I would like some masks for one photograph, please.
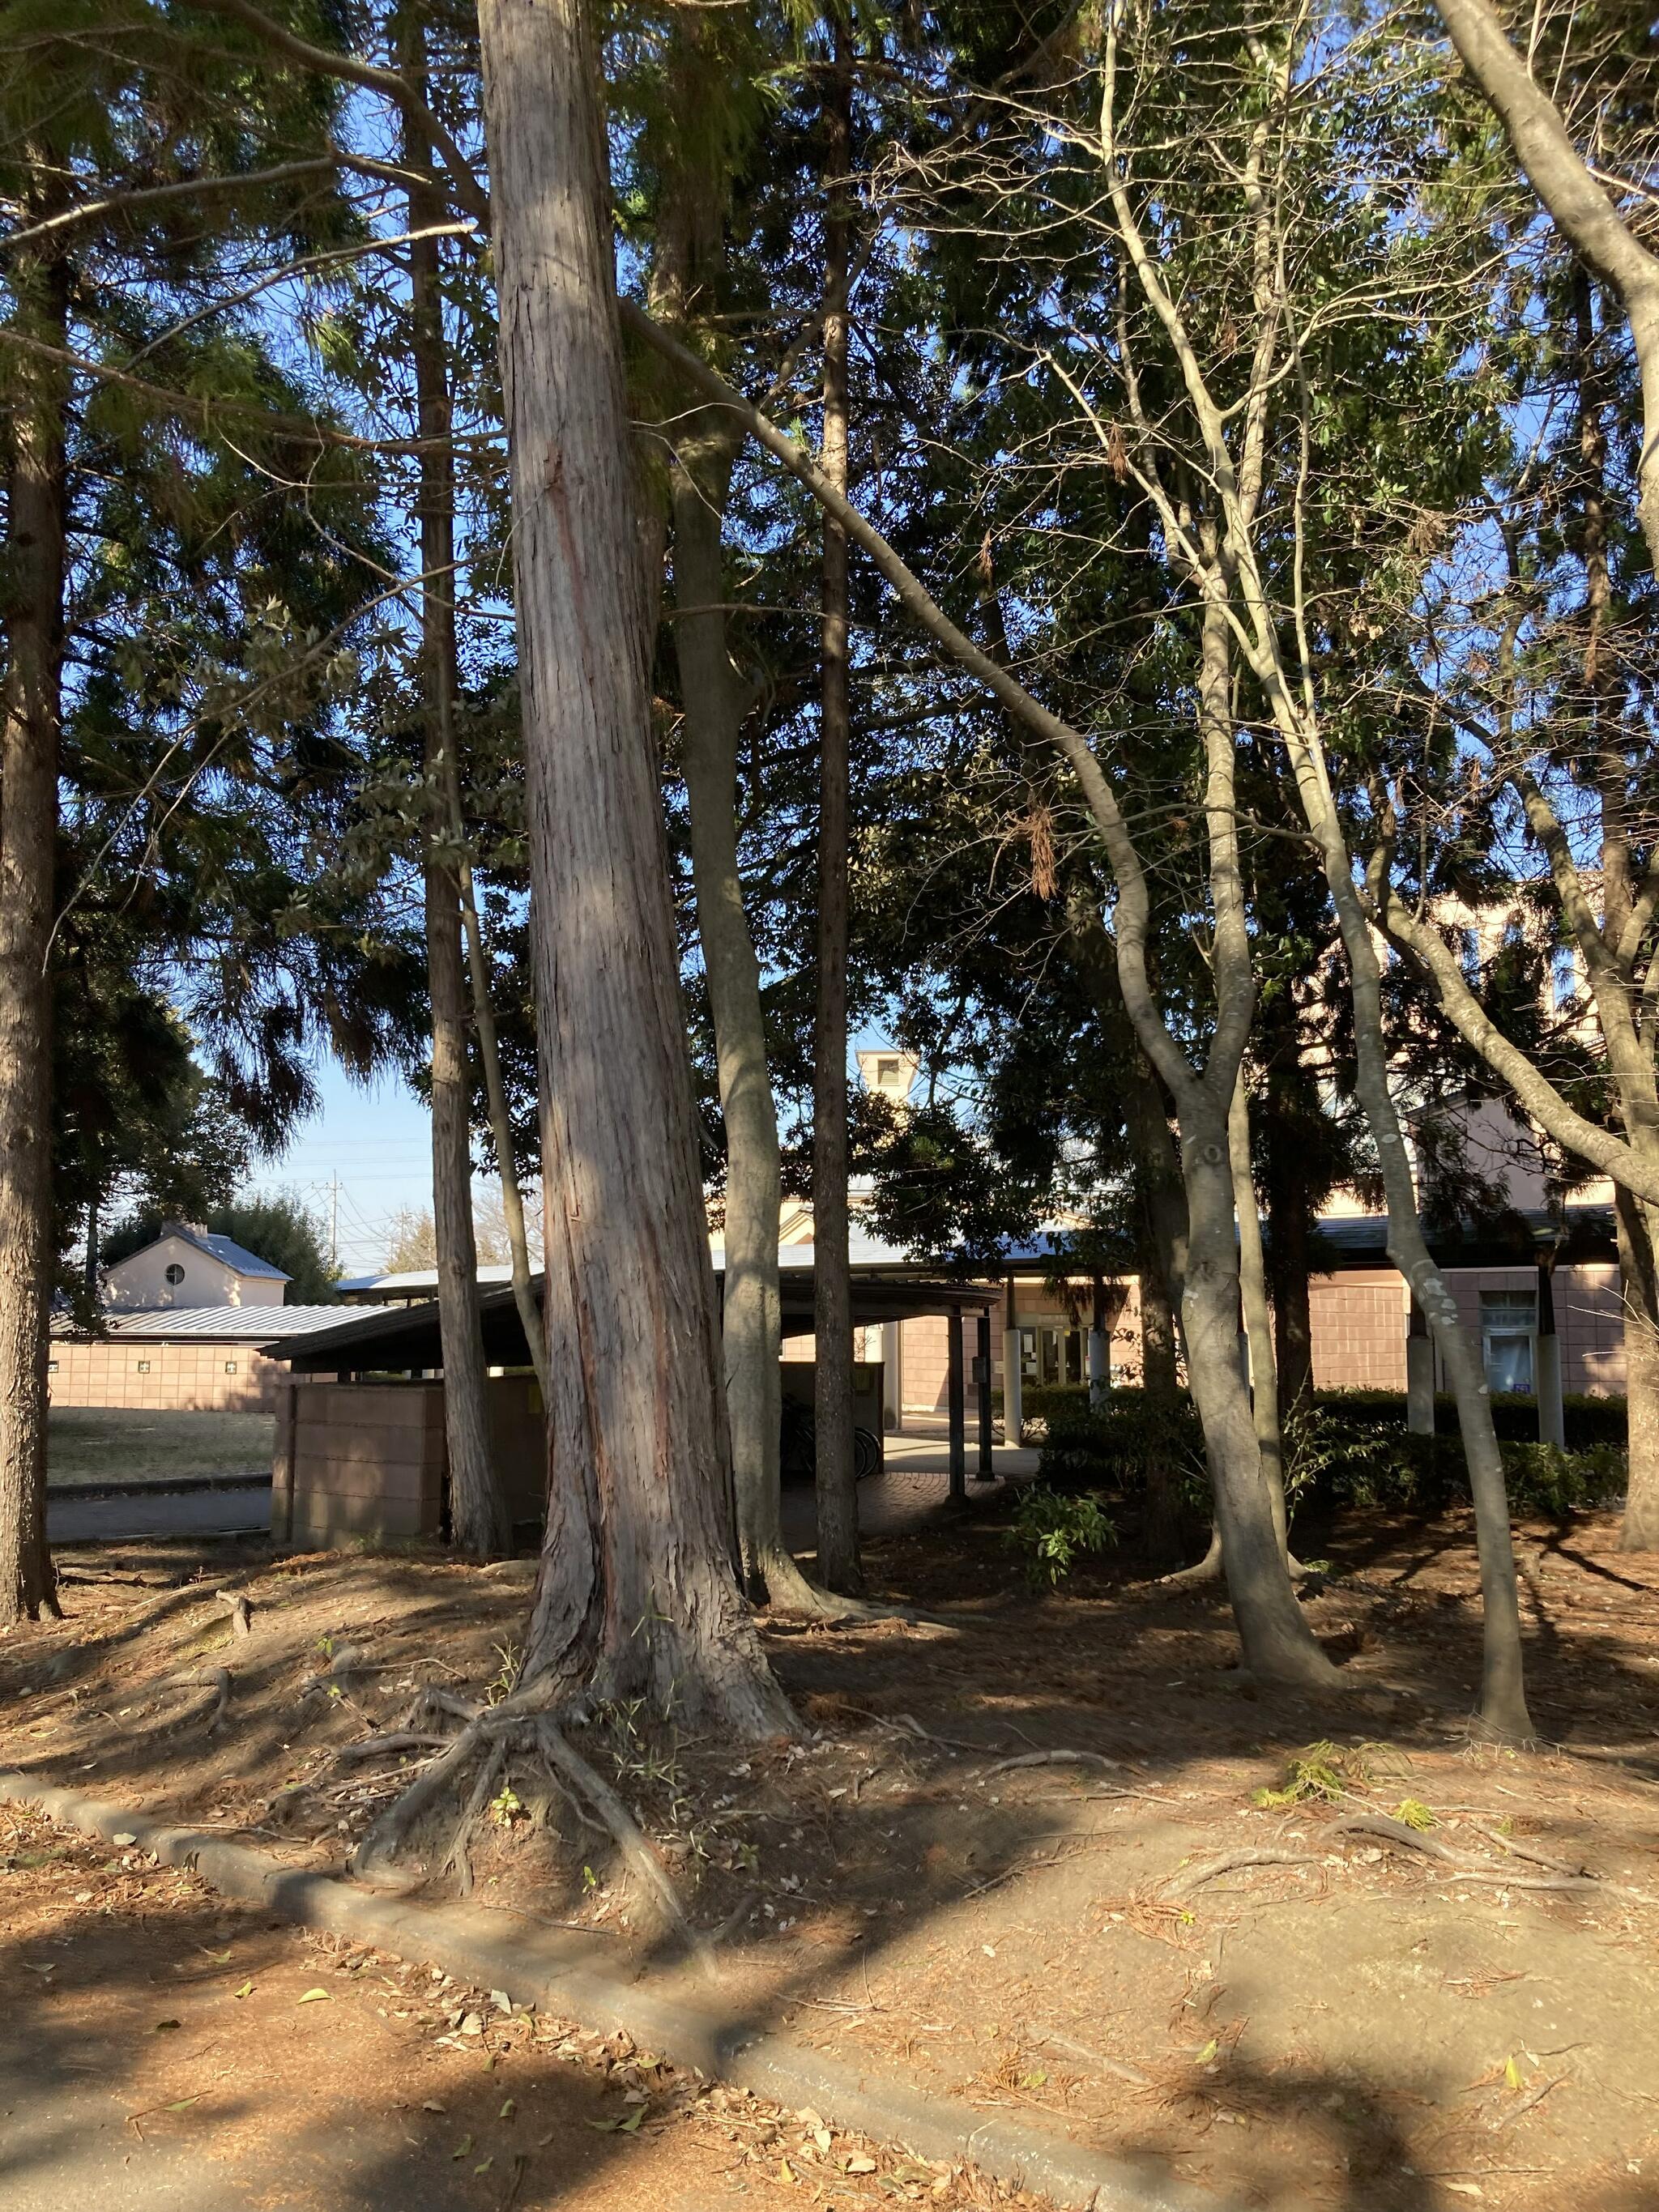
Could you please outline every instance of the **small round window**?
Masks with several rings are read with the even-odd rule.
[[[175,1262],[168,1265],[165,1270],[165,1279],[169,1285],[176,1286],[185,1279],[185,1271],[182,1266]]]

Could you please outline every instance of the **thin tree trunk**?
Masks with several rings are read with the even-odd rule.
[[[1218,1045],[1200,1083],[1160,1019],[1146,973],[1149,902],[1146,878],[1114,789],[1084,735],[1046,708],[947,617],[886,539],[849,502],[820,464],[651,319],[635,309],[623,315],[628,326],[678,369],[690,385],[731,410],[872,557],[907,610],[1027,728],[1055,748],[1073,771],[1118,881],[1119,965],[1127,1007],[1142,1048],[1177,1097],[1189,1218],[1189,1272],[1182,1308],[1192,1390],[1212,1448],[1206,1403],[1215,1408],[1212,1481],[1230,1490],[1218,1519],[1251,1525],[1251,1540],[1230,1557],[1230,1590],[1249,1660],[1265,1676],[1326,1686],[1336,1679],[1300,1610],[1278,1547],[1237,1355],[1237,1285],[1225,1111],[1248,1025],[1251,993],[1239,988],[1239,970],[1248,979],[1248,941],[1238,887],[1231,774],[1231,727],[1210,736],[1212,883],[1217,898],[1218,966],[1227,971],[1225,988],[1218,979]],[[1231,1351],[1224,1368],[1213,1359],[1218,1281],[1224,1273]],[[1200,1111],[1188,1117],[1188,1096],[1201,1091]]]
[[[848,561],[847,536],[837,520],[826,515],[823,547],[820,794],[819,798],[813,1143],[816,1468],[818,1576],[830,1589],[850,1594],[862,1591],[853,1435],[847,1108],[849,784]],[[850,48],[846,22],[835,13],[835,63],[826,102],[823,425],[822,465],[826,477],[844,496],[848,481],[848,300],[850,254]]]
[[[1130,1040],[1133,1070],[1126,1086],[1126,1118],[1134,1153],[1145,1221],[1139,1278],[1143,1386],[1149,1403],[1175,1413],[1180,1401],[1176,1320],[1184,1279],[1188,1237],[1186,1201],[1160,1088],[1138,1044]],[[1190,1516],[1182,1496],[1180,1471],[1171,1456],[1164,1456],[1148,1468],[1144,1537],[1146,1557],[1156,1566],[1172,1567],[1185,1555]]]
[[[47,959],[53,909],[67,501],[65,441],[66,379],[56,366],[24,356],[14,362],[6,458],[8,477],[6,665],[0,693],[0,1631],[59,1609],[46,1534],[46,1368],[52,1264],[51,1182],[51,996]],[[64,264],[26,262],[12,272],[29,334],[61,349],[67,344],[69,276]]]
[[[1626,1382],[1628,1489],[1620,1540],[1620,1549],[1636,1552],[1659,1550],[1659,1273],[1646,1206],[1631,1194],[1615,1187],[1615,1219],[1621,1277]]]
[[[1369,921],[1361,902],[1323,755],[1310,737],[1285,690],[1274,693],[1276,716],[1285,734],[1306,818],[1319,840],[1350,968],[1357,1056],[1357,1091],[1381,1164],[1388,1211],[1388,1250],[1428,1318],[1456,1405],[1474,1504],[1483,1600],[1483,1659],[1480,1713],[1486,1728],[1502,1738],[1525,1741],[1534,1734],[1525,1699],[1523,1653],[1509,1504],[1487,1386],[1480,1358],[1460,1321],[1455,1299],[1431,1258],[1422,1229],[1407,1146],[1388,1080],[1388,1053],[1382,1012],[1381,971]]]
[[[1273,1318],[1267,1292],[1260,1215],[1252,1166],[1250,1127],[1244,1073],[1242,1065],[1228,1115],[1230,1162],[1234,1182],[1239,1253],[1241,1300],[1251,1368],[1250,1389],[1255,1429],[1280,1547],[1289,1559],[1283,1440],[1279,1417],[1279,1395],[1273,1337]]]
[[[1205,801],[1215,931],[1212,962],[1218,1023],[1204,1075],[1184,1078],[1176,1094],[1188,1224],[1188,1249],[1182,1309],[1189,1385],[1204,1435],[1222,1563],[1247,1662],[1266,1679],[1322,1686],[1334,1677],[1291,1588],[1250,1398],[1237,1358],[1241,1285],[1230,1125],[1255,996],[1239,864],[1236,795],[1236,744],[1231,703],[1230,632],[1224,605],[1206,592],[1200,624],[1199,721],[1206,762]],[[1137,1024],[1150,1055],[1155,1038],[1144,1011]],[[1125,992],[1132,1018],[1137,1016],[1135,1000]]]
[[[1607,489],[1607,441],[1590,278],[1581,262],[1571,271],[1583,482],[1581,552],[1585,571],[1584,691],[1601,811],[1601,935],[1617,957],[1631,923],[1634,900],[1627,755],[1620,677],[1608,634],[1613,610]],[[1625,1551],[1659,1550],[1659,1268],[1656,1267],[1651,1206],[1615,1185],[1615,1217],[1621,1274],[1626,1358],[1628,1483],[1620,1544]],[[1638,1024],[1629,1012],[1633,981],[1631,961],[1620,957],[1619,979],[1628,1030],[1636,1036],[1643,1066],[1632,1088],[1644,1102],[1653,1093],[1654,1024]],[[1629,1112],[1623,1116],[1631,1144],[1652,1150],[1652,1128],[1646,1115]],[[1609,977],[1596,991],[1614,988]]]
[[[1331,1673],[1292,1589],[1263,1471],[1251,1402],[1240,1370],[1238,1351],[1239,1278],[1226,1115],[1207,1097],[1183,1105],[1182,1138],[1191,1237],[1182,1313],[1190,1384],[1205,1437],[1224,1571],[1249,1665],[1266,1679],[1327,1685]]]
[[[1511,43],[1490,0],[1436,0],[1461,58],[1499,119],[1532,185],[1559,229],[1590,268],[1620,295],[1626,312],[1639,370],[1644,417],[1638,467],[1638,515],[1653,568],[1659,574],[1659,259],[1639,242],[1601,184],[1590,173],[1571,141],[1560,110],[1534,77],[1526,61]]]
[[[535,1292],[514,1129],[502,1073],[492,998],[490,968],[471,863],[465,854],[465,827],[453,747],[447,750],[449,775],[448,806],[453,838],[463,852],[458,872],[461,917],[467,949],[472,1009],[508,1241],[514,1301],[544,1406],[548,1397],[548,1371],[544,1312]]]
[[[420,436],[418,518],[421,558],[422,681],[426,774],[441,807],[445,835],[428,834],[423,863],[425,929],[432,1041],[430,1073],[434,1228],[452,1540],[458,1548],[482,1557],[500,1551],[507,1540],[506,1516],[489,1443],[471,1193],[471,1104],[459,884],[454,863],[442,850],[453,832],[447,799],[459,767],[453,760],[457,659],[454,607],[454,477],[449,435],[451,416],[437,239],[416,236],[409,247],[411,343]],[[426,98],[425,35],[416,17],[404,12],[398,26],[404,74]],[[441,220],[447,199],[431,185],[409,186],[409,229],[416,233]],[[404,161],[418,175],[430,171],[430,148],[415,124],[404,119]]]
[[[1305,1195],[1292,1166],[1278,1163],[1270,1166],[1268,1192],[1269,1255],[1276,1365],[1281,1423],[1299,1405],[1310,1400],[1314,1389],[1308,1214]]]
[[[744,705],[726,642],[722,525],[737,444],[728,423],[706,411],[678,427],[672,487],[676,646],[684,710],[682,760],[689,808],[693,886],[714,1028],[726,1148],[725,1261],[721,1328],[727,1410],[731,1430],[738,1553],[744,1588],[755,1601],[811,1608],[817,1598],[784,1542],[781,1519],[780,1468],[781,1316],[779,1264],[781,1172],[777,1118],[768,1064],[759,967],[744,905],[737,837],[737,757]]]
[[[520,1680],[550,1695],[644,1696],[656,1710],[744,1738],[793,1729],[793,1717],[767,1666],[732,1572],[730,1462],[648,685],[642,581],[615,292],[611,210],[595,22],[583,0],[484,0],[478,9],[498,278],[501,365],[508,434],[532,885],[531,929],[542,1076],[550,1480],[548,1525]]]

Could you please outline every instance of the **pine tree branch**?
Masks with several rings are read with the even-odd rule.
[[[395,164],[336,149],[327,155],[252,171],[210,175],[110,194],[100,199],[78,204],[0,239],[0,252],[9,252],[84,223],[183,198],[270,185],[347,168],[390,182],[404,182],[406,173]]]
[[[489,195],[455,139],[413,87],[398,72],[355,56],[314,45],[284,27],[247,0],[200,0],[201,5],[250,27],[264,43],[304,69],[379,91],[422,126],[441,157],[453,191],[467,210],[485,225],[489,220]]]

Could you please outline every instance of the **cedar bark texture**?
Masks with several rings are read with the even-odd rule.
[[[848,1194],[848,1148],[847,1107],[849,786],[848,546],[845,531],[836,516],[825,514],[823,528],[821,738],[813,1123],[816,1472],[818,1577],[831,1590],[856,1595],[862,1590],[852,1413],[852,1338]],[[851,56],[847,27],[838,15],[835,25],[835,64],[827,104],[823,471],[830,483],[845,495],[848,456],[848,319],[850,249]]]
[[[726,639],[722,525],[737,441],[729,422],[706,410],[681,428],[673,479],[675,637],[684,714],[681,750],[689,811],[693,885],[714,1028],[726,1148],[722,1352],[732,1455],[738,1542],[744,1586],[755,1601],[810,1607],[813,1595],[783,1540],[780,1498],[781,1311],[778,1235],[781,1202],[780,1145],[768,1063],[759,965],[744,906],[737,832],[737,755],[745,702]]]
[[[442,325],[438,240],[416,238],[409,247],[412,352],[421,439],[418,521],[422,571],[422,684],[426,773],[443,832],[429,836],[424,863],[424,916],[432,1042],[430,1068],[434,1224],[452,1538],[458,1548],[482,1556],[501,1549],[507,1534],[489,1445],[471,1199],[471,1100],[459,878],[443,849],[450,827],[445,799],[453,776],[457,665],[454,599],[454,476],[448,437],[451,415]],[[404,73],[426,97],[424,37],[418,22],[406,15],[398,27]],[[421,184],[408,192],[409,228],[416,231],[444,220],[448,201],[436,187]],[[418,126],[405,121],[405,160],[419,173],[429,170],[430,149]]]
[[[732,1574],[729,1455],[647,682],[644,597],[615,296],[611,206],[594,23],[579,0],[483,0],[479,16],[498,280],[501,362],[508,431],[532,885],[532,943],[543,1097],[550,1479],[548,1524],[520,1683],[552,1697],[644,1695],[656,1709],[747,1736],[793,1729],[793,1717],[766,1665]]]
[[[0,1630],[58,1608],[54,1573],[46,1540],[46,1361],[53,1256],[51,1228],[51,1040],[48,951],[52,921],[67,511],[64,443],[65,377],[57,367],[26,356],[14,360],[6,449],[8,595],[3,607],[7,663],[0,697]],[[16,271],[21,316],[34,336],[61,349],[66,343],[69,273],[62,261],[29,261]]]

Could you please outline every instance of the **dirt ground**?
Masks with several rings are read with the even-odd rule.
[[[556,2204],[567,2212],[752,2212],[811,2202],[850,2211],[899,2199],[948,2208],[1031,2202],[985,2192],[967,2177],[827,2130],[821,2120],[684,2077],[621,2035],[602,2039],[367,1947],[306,1935],[216,1897],[194,1877],[65,1832],[36,1815],[0,1813],[0,1909],[10,2005],[0,2021],[0,2202],[21,2212],[72,2202],[81,2212],[138,2212],[187,2203],[192,2212],[279,2205],[296,2212],[507,2212]]]
[[[1089,1565],[1056,1596],[1024,1589],[994,1510],[869,1547],[874,1579],[926,1616],[834,1630],[769,1624],[769,1652],[811,1734],[752,1751],[663,1735],[624,1711],[601,1714],[581,1741],[641,1819],[699,1926],[720,1940],[726,2002],[849,2059],[873,2061],[987,2111],[1029,2116],[1236,2204],[1419,2212],[1473,2203],[1534,2212],[1572,2200],[1597,2212],[1659,2208],[1659,1620],[1654,1565],[1619,1556],[1610,1516],[1518,1530],[1539,1751],[1496,1753],[1469,1740],[1480,1626],[1472,1534],[1462,1520],[1314,1532],[1333,1574],[1308,1611],[1343,1668],[1344,1692],[1317,1702],[1265,1692],[1243,1675],[1221,1594],[1151,1583],[1126,1559]],[[334,1866],[424,1753],[343,1761],[342,1749],[398,1723],[425,1684],[486,1696],[510,1675],[532,1567],[330,1555],[280,1562],[223,1551],[197,1580],[184,1554],[69,1559],[73,1618],[0,1652],[0,1763],[246,1834],[299,1863]],[[586,1925],[671,1977],[684,1970],[602,1836],[576,1824],[541,1770],[510,1767],[465,1856],[480,1899]],[[214,1589],[235,1584],[252,1604],[253,1634],[234,1644]],[[453,1809],[422,1842],[435,1869],[454,1837]],[[848,2185],[832,2156],[810,2180],[824,2202]],[[1043,1749],[1085,1753],[1085,1763],[1003,1765]],[[973,2184],[888,2176],[900,2193]]]
[[[116,1482],[164,1481],[187,1477],[268,1474],[271,1467],[275,1424],[272,1414],[225,1412],[166,1412],[126,1408],[53,1407],[49,1415],[48,1481],[54,1486]]]

